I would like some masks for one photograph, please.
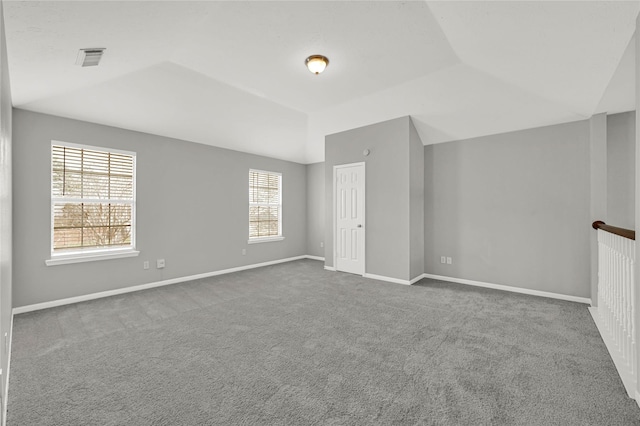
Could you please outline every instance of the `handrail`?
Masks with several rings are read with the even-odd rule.
[[[635,231],[623,228],[621,228],[609,225],[602,221],[595,221],[591,226],[595,229],[601,229],[608,232],[628,239],[635,240]]]

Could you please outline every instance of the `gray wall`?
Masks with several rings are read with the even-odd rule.
[[[576,122],[429,146],[425,147],[425,272],[440,275],[590,298],[590,196],[589,121]],[[440,256],[452,256],[453,265],[439,264]]]
[[[635,118],[635,111],[611,115],[607,117],[607,202],[607,223],[612,225],[629,229],[635,229]]]
[[[6,375],[8,364],[8,349],[4,337],[6,333],[10,339],[11,328],[12,292],[12,147],[12,105],[5,36],[2,4],[0,1],[0,334],[0,366],[4,373],[0,387],[3,404],[6,400]]]
[[[147,283],[306,254],[306,169],[304,165],[157,136],[14,109],[14,177],[13,186],[16,196],[14,202],[14,307]],[[52,139],[61,141],[127,150],[137,152],[137,247],[141,253],[139,257],[47,267],[45,261],[50,255],[50,144]],[[248,171],[251,167],[283,174],[283,241],[248,245]],[[143,260],[150,260],[153,266],[158,258],[166,259],[166,269],[143,270]],[[241,254],[242,248],[247,250],[246,257]]]
[[[307,164],[307,186],[306,190],[307,202],[307,254],[312,256],[325,257],[324,248],[320,246],[324,241],[325,199],[324,201],[325,187],[325,172],[324,163]]]
[[[424,147],[412,121],[410,120],[409,146],[410,156],[409,182],[410,190],[410,221],[409,225],[410,239],[410,279],[416,278],[424,273]]]
[[[325,264],[330,267],[334,265],[333,252],[333,167],[337,165],[361,162],[366,162],[365,212],[366,216],[365,269],[367,273],[405,280],[410,279],[409,208],[409,117],[403,117],[327,136],[325,140]],[[370,149],[370,155],[365,157],[362,152],[366,149]]]

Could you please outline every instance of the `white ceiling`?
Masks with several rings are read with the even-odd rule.
[[[555,2],[295,1],[210,1],[43,2],[3,0],[13,101],[15,107],[305,163],[324,160],[324,135],[411,114],[424,144],[430,144],[588,118],[596,112],[619,112],[633,109],[635,60],[632,40],[640,2],[592,1]],[[82,68],[74,64],[78,50],[90,47],[108,48],[99,67]],[[316,77],[305,69],[303,59],[312,54],[324,54],[331,60],[326,72]]]

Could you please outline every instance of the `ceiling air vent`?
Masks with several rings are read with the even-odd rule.
[[[105,48],[88,48],[86,49],[80,49],[76,61],[76,65],[79,65],[83,67],[94,66],[98,65],[102,56],[104,52]]]

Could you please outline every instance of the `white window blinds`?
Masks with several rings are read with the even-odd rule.
[[[255,170],[249,170],[249,238],[253,239],[282,236],[282,175],[278,173]]]
[[[115,152],[89,147],[53,143],[52,148],[52,252],[56,253],[89,249],[97,250],[104,249],[134,247],[135,195],[135,153]]]

